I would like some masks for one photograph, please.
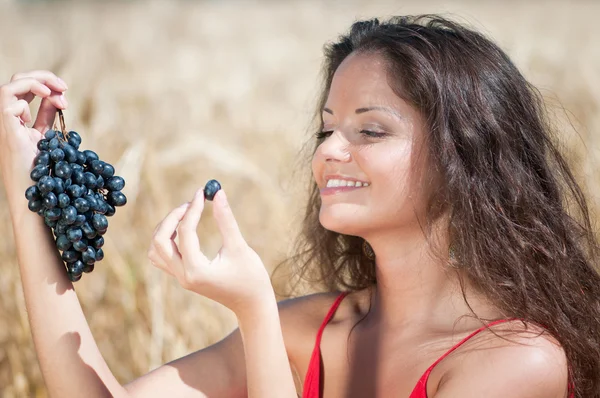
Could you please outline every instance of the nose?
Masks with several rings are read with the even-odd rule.
[[[336,130],[327,138],[322,142],[318,149],[321,156],[322,160],[330,162],[347,162],[351,159],[350,152],[350,144],[343,136],[340,132]]]

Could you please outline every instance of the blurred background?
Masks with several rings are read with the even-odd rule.
[[[78,131],[83,137],[82,147],[95,150],[125,178],[129,203],[111,219],[105,250],[106,258],[75,286],[96,340],[111,369],[123,384],[162,364],[218,341],[236,326],[234,314],[220,305],[186,291],[147,262],[146,253],[154,227],[173,208],[190,199],[196,189],[215,177],[225,188],[244,235],[271,271],[289,252],[303,208],[305,174],[310,170],[298,153],[303,143],[310,139],[311,119],[318,91],[322,47],[359,18],[400,14],[443,13],[485,32],[505,49],[530,81],[538,86],[546,98],[566,151],[580,179],[588,191],[596,221],[600,202],[600,29],[597,24],[600,1],[380,1],[372,0],[338,1],[27,1],[0,0],[0,85],[8,81],[13,73],[35,69],[51,69],[70,85],[66,95],[71,105],[65,114],[67,128]],[[5,192],[0,194],[0,397],[47,397],[32,343],[15,256],[10,217],[3,204]],[[199,230],[204,251],[211,257],[218,251],[221,242],[208,205]],[[294,293],[289,290],[290,277],[284,268],[273,281],[279,298],[311,292],[311,287],[301,284]]]

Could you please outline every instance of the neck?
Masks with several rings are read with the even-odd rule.
[[[431,253],[431,249],[424,237],[408,239],[400,238],[396,235],[387,237],[383,236],[368,240],[376,255],[376,271],[377,285],[371,292],[371,309],[368,316],[373,323],[385,330],[412,332],[416,329],[420,330],[439,331],[468,329],[481,323],[473,317],[463,317],[463,315],[472,315],[469,305],[480,318],[497,318],[499,315],[482,295],[477,293],[464,277],[465,297],[460,289],[460,269],[449,268],[446,262],[435,258]],[[468,299],[468,305],[464,298]]]

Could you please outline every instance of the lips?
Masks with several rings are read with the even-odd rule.
[[[319,193],[323,196],[325,196],[339,194],[355,191],[365,189],[369,187],[369,186],[354,187],[350,186],[340,186],[338,187],[329,187],[321,188]]]

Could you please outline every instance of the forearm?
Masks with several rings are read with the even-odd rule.
[[[27,310],[40,367],[48,390],[52,397],[127,397],[126,392],[109,370],[94,340],[73,287],[66,274],[65,269],[50,231],[44,224],[42,218],[27,209],[26,201],[22,195],[8,193],[18,260]]]
[[[239,326],[244,348],[246,366],[248,398],[266,398],[271,397],[276,398],[297,397],[295,386],[289,361],[284,343],[276,300],[274,296],[272,301],[267,302],[263,307],[244,317],[238,317]]]

